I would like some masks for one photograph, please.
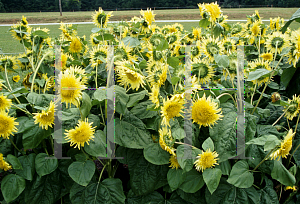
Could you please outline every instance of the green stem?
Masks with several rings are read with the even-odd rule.
[[[229,95],[233,101],[236,107],[236,105],[235,101],[231,94],[227,93],[224,93],[215,98],[219,100],[219,98],[220,98],[225,95]]]
[[[251,169],[252,173],[254,171],[266,160],[274,150],[276,148],[272,149],[260,163],[252,170]]]
[[[257,86],[257,84],[256,82],[253,93],[251,97],[251,101],[250,102],[252,106],[253,103],[253,97],[254,97]]]
[[[44,139],[42,142],[42,145],[47,155],[49,156],[49,154],[47,150],[47,147]]]
[[[11,105],[22,111],[32,116],[33,116],[30,112],[21,108],[20,108],[14,104]]]
[[[98,64],[96,67],[96,75],[95,80],[96,88],[98,88],[97,83],[97,77],[98,73],[97,75],[98,69]]]
[[[176,144],[180,144],[189,146],[193,148],[194,149],[199,149],[196,147],[185,143],[179,142],[175,142]]]
[[[11,137],[9,139],[10,141],[17,151],[18,151],[24,156],[25,155],[16,145],[13,141]]]
[[[290,164],[291,160],[291,159],[297,150],[300,146],[300,143],[296,148],[291,155],[289,159],[288,166]],[[299,113],[298,117],[295,129],[294,133],[296,133],[298,124],[299,122],[300,115]]]
[[[8,79],[7,73],[6,62],[4,66],[5,68],[5,74],[6,80],[10,90],[11,93],[12,89]]]
[[[96,189],[96,193],[98,190],[98,189],[102,175],[105,169],[106,165],[106,163],[103,167],[99,177]],[[96,203],[96,199],[97,193],[95,194],[94,203]]]
[[[281,119],[288,110],[290,106],[289,106],[281,116],[271,125],[273,126]]]

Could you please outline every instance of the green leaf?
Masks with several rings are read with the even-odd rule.
[[[84,190],[81,196],[84,203],[97,203],[101,204],[112,203],[125,203],[126,198],[123,191],[122,181],[120,179],[114,178],[108,178],[99,183],[92,183],[87,186]]]
[[[158,143],[151,143],[153,144],[149,144],[143,151],[145,159],[151,163],[157,165],[161,165],[170,163],[169,162],[170,154],[161,148],[160,144]]]
[[[252,187],[248,188],[238,188],[226,182],[225,178],[221,178],[219,185],[215,192],[211,194],[208,189],[209,188],[205,189],[205,195],[206,201],[207,203],[220,204],[240,204],[244,203],[251,204],[257,204],[259,195],[256,190]]]
[[[203,19],[199,21],[199,26],[205,28],[210,25],[210,21],[207,19]]]
[[[115,120],[115,137],[116,143],[122,146],[130,148],[142,149],[146,147],[150,144],[153,143],[151,136],[149,132],[146,128],[144,123],[138,118],[129,112],[128,114],[124,116],[121,121],[118,117]]]
[[[35,168],[37,172],[38,175],[42,177],[43,176],[52,173],[58,166],[58,161],[56,157],[52,157],[50,160],[50,157],[45,153],[40,153],[36,156],[35,161]],[[47,157],[49,158],[46,158]]]
[[[229,183],[239,188],[247,188],[251,187],[254,182],[254,178],[252,173],[249,172],[249,166],[247,162],[243,160],[240,160],[233,166],[229,177],[227,181]]]
[[[280,141],[275,135],[276,139],[273,137],[269,137],[266,141],[264,147],[264,151],[268,151],[274,148],[282,142]]]
[[[27,155],[18,157],[19,160],[22,166],[22,170],[18,169],[15,170],[16,174],[17,174],[26,179],[30,181],[33,179],[33,176],[35,172],[35,159],[36,155],[34,153]]]
[[[77,183],[83,186],[87,186],[88,184],[91,180],[95,172],[95,166],[94,162],[88,160],[84,162],[75,162],[70,165],[68,169],[68,172],[71,178]]]
[[[8,162],[12,165],[13,169],[20,169],[22,170],[23,168],[18,158],[10,154],[8,156],[7,154],[6,161]]]
[[[7,203],[8,201],[8,203],[14,200],[22,193],[25,188],[25,179],[18,175],[12,174],[8,174],[10,175],[5,176],[1,182],[1,190],[4,198]]]
[[[224,115],[223,119],[218,121],[213,127],[209,129],[209,132],[210,136],[214,143],[215,149],[215,151],[219,154],[219,158],[218,162],[221,162],[226,160],[232,157],[236,156],[236,116],[237,116],[236,112],[231,111],[225,114]]]
[[[214,167],[217,168],[221,170],[223,175],[229,175],[231,170],[231,165],[229,161],[230,160],[225,160],[227,161],[224,161],[220,163],[218,163],[220,164]]]
[[[176,152],[178,163],[180,164],[181,168],[185,170],[185,171],[189,171],[193,168],[194,162],[192,158],[195,158],[195,154],[194,156],[192,149],[189,146],[185,145],[179,145],[177,148]]]
[[[130,94],[129,96],[129,100],[127,104],[127,107],[131,107],[136,105],[140,100],[144,99],[144,98],[147,93],[147,91],[145,90],[142,91],[137,93]]]
[[[51,128],[49,128],[46,130],[41,127],[40,128],[38,124],[35,124],[31,129],[27,129],[23,134],[23,138],[22,142],[25,149],[32,149],[37,147],[42,141],[42,140],[46,138],[50,135],[51,135]]]
[[[168,57],[167,59],[167,63],[174,68],[177,68],[178,66],[180,61],[179,60],[177,57]]]
[[[224,31],[224,28],[218,23],[216,23],[213,29],[213,34],[216,38],[217,37]]]
[[[215,54],[214,56],[215,60],[218,65],[219,66],[225,68],[229,66],[229,59],[227,55],[221,55]]]
[[[80,108],[81,108],[82,117],[84,118],[88,115],[89,115],[91,108],[92,107],[91,100],[88,94],[84,92],[82,94],[82,103]]]
[[[28,89],[27,89],[23,87],[19,87],[14,89],[8,94],[8,96],[13,94],[22,93],[28,93],[29,92]]]
[[[257,79],[261,77],[268,76],[272,71],[273,70],[261,69],[257,69],[257,70],[250,72],[248,77],[247,80],[248,81],[252,81]]]
[[[59,116],[60,114],[58,114],[59,120],[60,118],[60,120],[65,121],[73,119],[77,117],[80,118],[80,112],[78,108],[70,108],[65,111],[61,111],[61,114],[62,117]],[[59,110],[58,112],[60,112]]]
[[[290,24],[295,20],[295,21],[299,22],[300,18],[300,10],[299,8],[285,24],[280,30],[282,33],[285,33]]]
[[[163,39],[161,39],[160,44],[157,46],[156,46],[155,50],[157,51],[161,51],[169,48],[169,44],[168,44],[167,40]]]
[[[130,111],[130,112],[140,119],[151,118],[157,115],[157,111],[147,110],[147,106],[153,104],[149,99],[148,101],[142,102],[133,107]]]
[[[183,128],[177,128],[177,130],[176,128],[174,132],[172,129],[172,135],[174,139],[176,139],[180,140],[185,138],[186,134]]]
[[[209,137],[203,142],[202,147],[202,148],[205,152],[206,151],[209,149],[212,151],[214,151],[214,144],[211,138]]]
[[[289,186],[294,186],[294,185],[296,181],[295,177],[288,171],[280,161],[275,160],[274,162],[274,166],[271,175],[272,178],[278,181],[284,185]]]
[[[222,171],[220,169],[214,168],[208,168],[203,171],[203,177],[204,181],[206,184],[211,194],[216,190],[218,186],[222,175]]]
[[[182,190],[187,193],[194,193],[196,192],[204,186],[204,183],[203,176],[198,172],[194,169],[189,170],[191,171],[186,172],[186,176],[184,182],[178,187]]]
[[[95,138],[89,142],[89,145],[85,145],[84,148],[85,151],[89,154],[96,157],[106,157],[106,137],[103,131],[99,130],[97,130],[94,135]]]
[[[137,38],[133,37],[128,37],[130,36],[123,38],[122,41],[124,42],[125,46],[134,47],[138,46],[139,44],[140,46],[140,42]]]
[[[24,192],[25,196],[25,203],[36,204],[52,204],[56,202],[60,197],[62,192],[62,177],[59,171],[54,171],[52,173],[42,177],[38,176],[35,177],[35,180],[30,183],[26,188]]]
[[[280,140],[276,137],[278,136],[267,134],[269,135],[264,135],[257,138],[255,138],[247,142],[246,145],[253,144],[261,145],[265,145],[266,141],[276,141],[276,143],[280,142]]]
[[[41,38],[45,39],[49,37],[49,34],[46,32],[41,30],[37,30],[35,31],[30,35],[35,36],[37,36]]]
[[[201,188],[200,190],[194,193],[186,193],[180,189],[177,189],[176,191],[180,197],[186,201],[191,202],[189,203],[200,204],[207,204],[205,200],[205,196],[203,196],[205,191],[205,188]]]
[[[100,31],[100,28],[99,28],[95,27],[97,28],[92,28],[91,32],[94,33],[96,33]]]
[[[180,79],[180,77],[174,76],[171,78],[172,85],[178,84],[177,83]]]
[[[266,177],[264,179],[266,183],[265,187],[261,189],[258,191],[259,195],[259,198],[258,203],[263,204],[279,204],[278,197],[276,191],[274,190],[272,181]]]
[[[50,94],[38,94],[34,92],[27,94],[27,98],[28,102],[33,104],[37,106],[44,107],[48,107],[50,105],[50,101],[54,101],[54,95]]]
[[[143,203],[152,204],[156,204],[160,202],[164,202],[165,201],[163,196],[159,193],[157,191],[153,191],[153,192],[146,195],[136,196],[132,197],[128,195],[128,197],[126,201],[127,204],[139,204]]]
[[[121,114],[125,114],[126,106],[127,103],[129,99],[129,97],[126,93],[126,90],[123,88],[119,86],[115,86],[115,104],[116,112],[120,113]]]
[[[150,193],[155,190],[167,184],[167,173],[169,169],[168,165],[155,165],[150,163],[144,158],[142,150],[139,150],[129,149],[126,154],[124,159],[128,161],[128,168],[130,176],[130,185],[135,195],[139,196],[140,195],[144,195]]]
[[[186,173],[181,169],[169,169],[167,176],[168,182],[169,185],[172,191],[176,190],[185,180],[186,176]]]
[[[93,95],[95,99],[101,102],[102,101],[106,99],[106,90],[101,89],[97,89],[94,93]]]
[[[296,68],[295,67],[291,67],[291,68],[284,69],[280,79],[283,85],[286,87],[289,85],[290,81],[293,77],[296,71]]]

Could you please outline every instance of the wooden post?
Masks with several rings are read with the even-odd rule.
[[[60,12],[60,16],[62,16],[62,9],[61,4],[61,0],[59,0],[59,6]]]

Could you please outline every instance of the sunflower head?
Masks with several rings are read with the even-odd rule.
[[[99,11],[95,11],[95,12],[92,17],[93,17],[93,21],[96,26],[100,28],[104,28],[107,27],[107,22],[108,24],[109,19],[112,15],[112,12],[110,12],[106,14],[102,9],[102,8],[99,7]]]
[[[12,103],[11,99],[8,99],[6,95],[5,97],[2,93],[2,95],[0,95],[0,111],[8,110],[6,111],[8,111],[10,107],[12,104]]]
[[[4,160],[3,155],[4,154],[0,153],[0,169],[4,169],[2,170],[7,171],[11,169],[13,168]]]
[[[83,48],[81,41],[76,37],[72,37],[71,39],[70,48],[69,46],[69,51],[72,53],[77,53],[81,52],[81,51]]]
[[[166,125],[170,126],[169,121],[169,120],[175,118],[173,117],[178,117],[183,116],[179,113],[183,112],[182,109],[183,109],[184,101],[182,100],[176,100],[173,98],[169,99],[166,99],[168,100],[163,99],[163,105],[161,109],[162,116],[163,118],[162,123]]]
[[[294,134],[292,129],[289,130],[289,131],[282,142],[281,141],[280,148],[270,154],[270,158],[273,160],[278,159],[278,161],[281,157],[283,158],[287,158],[287,156],[289,153],[292,147],[293,136],[295,135],[295,131]]]
[[[202,171],[202,173],[205,169],[214,167],[216,165],[220,165],[217,163],[218,157],[217,159],[218,155],[216,151],[212,152],[211,151],[209,148],[207,151],[200,153],[202,154],[198,154],[197,159],[194,163],[197,171]]]
[[[221,114],[221,108],[218,108],[218,104],[211,99],[210,96],[206,98],[205,93],[202,98],[197,97],[199,98],[194,102],[193,101],[192,112],[192,118],[193,122],[199,124],[199,127],[203,126],[202,125],[206,127],[207,126],[211,127],[211,125],[213,125],[224,116],[222,115]]]
[[[261,53],[261,58],[267,61],[272,61],[273,59],[273,54],[271,53],[263,53],[262,55]]]
[[[8,117],[8,113],[3,110],[1,110],[0,113],[0,122],[1,120],[0,127],[0,137],[3,137],[5,139],[9,139],[9,136],[14,134],[12,133],[17,131],[16,125],[19,125],[19,123],[14,121],[17,119],[9,116]]]
[[[216,2],[214,3],[207,4],[209,3],[203,4],[198,4],[199,10],[200,10],[200,14],[202,17],[202,18],[206,19],[208,18],[210,22],[216,22],[216,19],[219,18],[222,13],[221,9],[217,3]]]
[[[91,56],[91,61],[92,67],[95,67],[103,63],[104,62],[106,62],[107,55],[108,53],[107,48],[106,46],[102,46],[98,45],[97,47],[93,48],[93,49],[90,54]]]
[[[271,97],[272,103],[274,103],[279,100],[281,99],[281,97],[279,93],[278,92],[274,92]]]
[[[285,34],[280,33],[282,32],[277,31],[267,36],[269,38],[266,41],[266,48],[272,52],[273,53],[278,52],[276,53],[281,53],[281,51],[285,48],[290,46],[290,40],[289,42],[290,37],[285,33]]]
[[[250,66],[252,72],[253,71],[254,71],[258,69],[265,69],[270,71],[273,69],[270,66],[270,62],[268,61],[263,60],[265,59],[255,59],[254,61],[249,63],[248,65]],[[259,86],[264,83],[268,82],[269,78],[270,77],[266,77],[262,76],[257,79],[252,81],[255,85],[257,82],[258,86]]]
[[[79,121],[79,122],[75,128],[70,130],[66,130],[65,137],[69,142],[71,142],[70,146],[76,145],[75,146],[74,148],[78,148],[79,150],[82,146],[83,148],[85,143],[87,143],[89,146],[89,141],[92,140],[93,140],[94,136],[95,128],[97,127],[92,127],[92,124],[94,123],[88,123],[88,119],[87,118],[83,121]]]
[[[155,108],[158,108],[160,104],[159,97],[159,87],[156,85],[155,84],[152,88],[152,92],[148,94],[150,95],[149,98],[152,102],[152,103],[156,104]]]
[[[294,117],[296,117],[300,110],[300,94],[297,98],[296,95],[294,95],[292,99],[293,100],[289,99],[288,100],[289,105],[284,107],[284,110],[282,111],[286,112],[285,117],[290,120],[293,120]]]
[[[160,135],[159,139],[159,143],[162,149],[170,153],[171,155],[176,156],[175,152],[175,148],[173,146],[175,141],[172,136],[171,134],[171,130],[169,129],[165,126],[163,126],[162,129],[159,130],[159,135]]]
[[[208,58],[210,62],[213,62],[214,60],[214,54],[219,54],[223,53],[223,49],[221,45],[221,43],[218,38],[216,39],[214,39],[210,37],[206,39],[205,39],[201,45],[201,52]]]
[[[253,36],[258,36],[260,33],[261,28],[260,27],[260,23],[261,22],[257,21],[252,25],[251,30]]]
[[[51,100],[50,105],[46,111],[44,110],[43,109],[41,113],[34,113],[35,116],[33,117],[35,120],[35,124],[39,124],[42,128],[47,130],[49,126],[50,127],[52,128],[52,124],[54,124],[54,120],[55,106],[54,101],[53,103]]]
[[[177,159],[176,154],[175,155],[171,155],[169,160],[170,166],[169,167],[173,168],[171,169],[176,169],[176,171],[179,167],[180,169],[180,164],[179,164]]]
[[[192,68],[192,76],[197,78],[198,82],[199,82],[202,84],[204,84],[209,83],[214,75],[214,71],[212,67],[211,65],[210,67],[208,60],[202,59],[204,60],[198,59],[194,60],[193,59]]]
[[[151,26],[152,22],[155,22],[155,19],[154,18],[156,14],[153,14],[153,10],[152,12],[150,7],[150,11],[147,7],[147,11],[145,11],[141,10],[140,12],[143,17],[149,26]]]

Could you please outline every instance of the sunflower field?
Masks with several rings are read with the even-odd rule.
[[[61,35],[51,39],[48,29],[30,27],[25,17],[10,28],[11,35],[24,46],[24,53],[18,56],[0,56],[0,161],[1,203],[42,204],[66,203],[75,204],[118,203],[219,204],[232,203],[255,204],[300,203],[298,189],[300,177],[300,113],[300,29],[292,30],[288,27],[293,21],[300,22],[300,9],[286,22],[281,18],[270,19],[270,24],[263,23],[258,11],[247,17],[247,23],[230,24],[217,3],[199,4],[199,27],[187,31],[178,23],[161,27],[155,26],[155,14],[149,9],[140,12],[140,17],[134,17],[129,22],[109,23],[112,12],[104,12],[101,8],[92,15],[95,24],[90,37],[78,36],[76,25],[60,23]]]

